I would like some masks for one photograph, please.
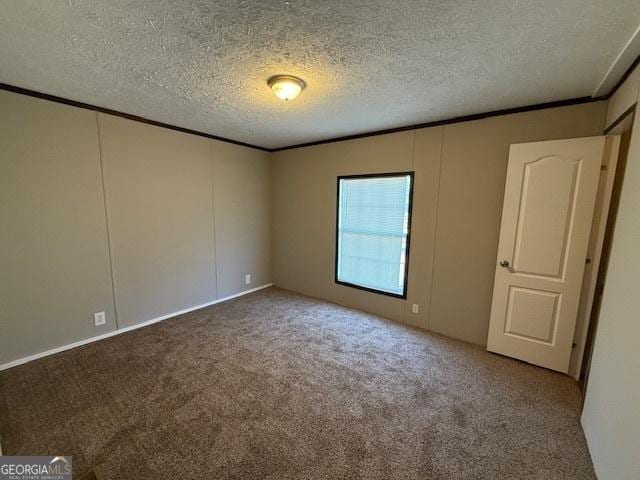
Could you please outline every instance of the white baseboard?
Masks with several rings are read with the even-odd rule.
[[[167,319],[220,303],[251,293],[273,286],[273,282],[255,288],[199,305],[165,315],[130,326],[117,329],[107,333],[82,340],[69,344],[8,362],[0,365],[0,371],[8,369],[41,358],[81,346],[130,331],[160,322]]]

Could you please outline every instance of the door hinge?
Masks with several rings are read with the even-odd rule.
[[[600,168],[601,171],[606,171],[607,169],[607,165],[603,164],[602,164]]]
[[[590,258],[586,258],[585,262],[586,264],[590,264],[591,263],[591,259]]]

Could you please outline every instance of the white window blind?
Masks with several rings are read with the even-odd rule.
[[[336,281],[399,296],[405,296],[405,268],[407,256],[412,174],[401,174],[339,178]]]

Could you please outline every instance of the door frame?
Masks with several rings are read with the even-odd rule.
[[[589,330],[590,319],[598,284],[598,277],[607,227],[620,150],[620,136],[608,134],[605,147],[598,190],[596,196],[596,202],[587,253],[587,264],[584,272],[573,342],[573,347],[570,359],[568,374],[578,381],[582,370],[583,358]]]
[[[621,144],[620,153],[617,159],[617,168],[614,176],[611,200],[607,211],[606,226],[601,248],[601,255],[594,281],[596,285],[595,295],[590,306],[590,314],[587,318],[587,327],[584,333],[584,343],[580,358],[580,366],[577,378],[584,394],[587,385],[591,358],[599,318],[601,297],[605,282],[612,239],[615,228],[615,223],[625,171],[630,134],[635,118],[636,103],[628,109],[605,130],[606,135],[613,134],[621,136]]]

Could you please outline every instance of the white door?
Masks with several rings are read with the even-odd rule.
[[[487,350],[516,358],[564,373],[568,371],[595,202],[605,147],[606,136],[540,142],[511,145],[504,201]]]

